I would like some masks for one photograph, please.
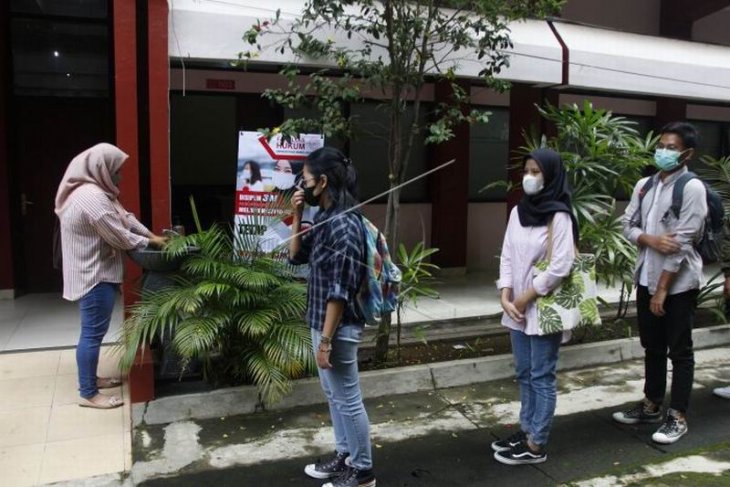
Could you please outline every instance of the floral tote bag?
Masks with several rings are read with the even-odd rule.
[[[548,294],[537,298],[536,305],[538,318],[539,334],[546,335],[574,329],[583,326],[597,326],[601,324],[601,320],[598,307],[595,256],[591,254],[580,254],[576,246],[575,253],[576,257],[569,275],[564,278],[559,286]],[[548,250],[546,259],[538,262],[534,268],[535,275],[547,270],[552,256],[553,246],[553,230],[551,221],[548,226]]]

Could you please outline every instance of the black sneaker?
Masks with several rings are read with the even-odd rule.
[[[347,464],[346,462],[349,457],[349,453],[343,453],[335,452],[335,456],[331,459],[307,465],[304,470],[307,475],[316,479],[329,479],[340,475],[347,470]]]
[[[538,452],[534,452],[527,446],[527,442],[521,442],[515,447],[507,451],[495,452],[494,455],[495,460],[507,465],[525,465],[542,463],[547,460],[546,450],[542,449]]]
[[[508,451],[525,441],[526,441],[527,437],[526,432],[520,431],[515,433],[506,439],[492,442],[491,445],[492,449],[496,452]]]
[[[677,441],[688,432],[688,428],[686,420],[681,420],[674,416],[671,411],[667,415],[667,417],[664,423],[652,436],[652,440],[657,443],[664,444],[671,444]]]
[[[330,482],[326,483],[321,487],[376,487],[376,480],[372,469],[366,470],[360,470],[350,466],[338,477]]]
[[[655,412],[647,409],[645,402],[642,400],[633,408],[629,410],[617,412],[613,414],[613,419],[619,423],[632,425],[642,423],[658,423],[662,421],[662,417],[661,408],[658,407]]]

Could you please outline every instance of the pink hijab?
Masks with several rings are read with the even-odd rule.
[[[109,198],[122,218],[123,223],[128,227],[127,212],[118,200],[119,189],[113,182],[112,175],[118,172],[129,156],[117,147],[107,143],[100,143],[88,149],[75,157],[69,165],[63,177],[58,189],[55,200],[55,211],[59,216],[70,202],[70,197],[75,190],[85,184],[94,184],[103,190]]]

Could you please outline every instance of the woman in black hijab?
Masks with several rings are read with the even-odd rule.
[[[501,303],[504,311],[502,324],[510,330],[517,380],[520,385],[521,408],[520,415],[520,431],[505,439],[492,443],[495,459],[503,464],[514,465],[542,463],[547,459],[546,447],[556,403],[557,391],[556,369],[560,344],[564,338],[564,333],[542,334],[538,322],[536,299],[551,292],[571,270],[575,256],[574,250],[578,235],[578,228],[572,212],[571,193],[566,173],[559,154],[549,149],[538,149],[525,157],[523,183],[524,196],[511,213],[502,249],[498,287],[501,291]],[[535,273],[534,266],[547,257],[549,245],[552,249],[547,270]]]

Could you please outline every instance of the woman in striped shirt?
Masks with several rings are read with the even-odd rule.
[[[64,299],[78,301],[81,315],[81,331],[76,353],[81,406],[103,409],[119,407],[124,403],[119,397],[100,394],[99,389],[116,387],[121,384],[120,380],[96,377],[101,343],[109,327],[114,304],[123,278],[124,251],[151,245],[161,247],[167,239],[155,235],[124,209],[118,199],[119,171],[129,156],[112,144],[100,143],[81,153],[71,161],[60,184],[55,201],[55,211],[60,220],[63,261]]]

